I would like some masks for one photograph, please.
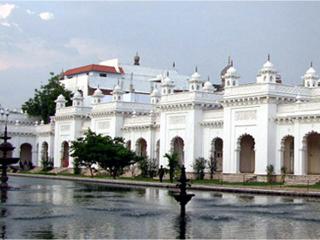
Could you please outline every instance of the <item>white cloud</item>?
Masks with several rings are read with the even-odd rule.
[[[5,19],[9,17],[16,6],[14,4],[10,4],[6,3],[7,4],[0,4],[0,20],[1,20]]]
[[[54,14],[50,12],[41,12],[39,15],[39,16],[42,20],[47,21],[54,19]]]
[[[8,22],[2,22],[0,23],[2,26],[9,27],[12,25]]]
[[[30,15],[34,15],[36,13],[32,11],[33,10],[27,9],[26,8],[26,13]]]

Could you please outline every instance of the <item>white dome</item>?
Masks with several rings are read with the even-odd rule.
[[[268,60],[267,62],[263,64],[263,66],[261,70],[264,71],[275,71],[274,65]]]
[[[151,96],[154,97],[160,96],[160,93],[158,89],[156,88],[152,91]]]
[[[226,74],[231,75],[235,75],[237,72],[237,70],[232,66],[227,70]]]
[[[201,77],[201,76],[198,72],[194,72],[191,76],[191,80],[190,78],[191,81],[196,81],[194,80],[199,81]]]
[[[166,76],[163,80],[163,85],[171,85],[172,83],[171,79],[167,76],[167,78]]]
[[[316,72],[314,68],[312,67],[310,67],[306,72],[306,74],[312,75],[316,75]]]
[[[65,98],[61,93],[56,100],[57,101],[65,101]]]
[[[103,96],[103,94],[100,88],[98,87],[94,92],[93,96]]]
[[[114,87],[113,92],[113,93],[120,92],[122,92],[122,89],[121,88],[118,84]]]
[[[214,90],[214,88],[211,82],[210,81],[206,81],[204,84],[203,90]]]
[[[80,92],[80,91],[77,90],[74,94],[73,98],[75,99],[76,98],[82,98],[82,96]]]

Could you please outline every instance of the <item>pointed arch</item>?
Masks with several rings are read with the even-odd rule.
[[[283,137],[281,141],[281,160],[282,166],[280,167],[285,167],[288,174],[293,174],[294,172],[294,137],[291,135],[287,135]]]
[[[222,172],[223,170],[223,140],[219,137],[215,137],[211,142],[210,157],[216,161],[216,172]]]
[[[61,167],[66,168],[69,166],[69,143],[67,141],[63,141],[61,145]]]
[[[184,163],[184,141],[181,137],[177,136],[171,140],[171,152],[174,153],[174,152],[178,154],[178,160],[180,165],[183,165]]]
[[[32,145],[28,143],[23,143],[22,145],[21,143],[20,150],[20,162],[25,165],[29,166],[29,164],[32,164]]]
[[[303,147],[304,155],[305,169],[307,174],[320,174],[320,133],[315,131],[310,131],[310,132],[306,134],[303,138]]]
[[[139,138],[136,142],[136,154],[139,156],[146,157],[147,155],[147,143],[145,139],[143,138]]]
[[[239,171],[242,173],[254,173],[255,169],[255,141],[251,134],[244,134],[239,137],[237,142],[239,151]]]

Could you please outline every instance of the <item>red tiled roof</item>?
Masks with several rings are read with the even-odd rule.
[[[95,72],[109,73],[120,74],[124,74],[124,72],[122,68],[120,66],[119,69],[120,71],[118,72],[115,67],[110,66],[106,66],[94,64],[89,64],[91,65],[88,65],[76,68],[70,69],[64,72],[65,77],[66,76],[69,76],[78,74],[82,73]]]

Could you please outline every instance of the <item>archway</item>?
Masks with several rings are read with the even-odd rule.
[[[307,165],[306,170],[307,168],[307,174],[320,174],[320,134],[315,132],[312,132],[306,136],[306,149],[307,161]]]
[[[255,143],[254,138],[250,135],[244,135],[239,139],[240,147],[240,172],[243,173],[254,173],[255,167]]]
[[[20,165],[21,165],[25,168],[30,168],[32,165],[32,145],[28,143],[25,143],[20,146]]]
[[[41,161],[43,161],[48,162],[49,158],[48,153],[48,144],[47,142],[43,142],[42,144],[41,151]]]
[[[211,143],[211,158],[215,160],[216,162],[216,172],[222,172],[223,168],[223,141],[221,138],[217,137],[218,138],[214,138]]]
[[[176,137],[172,139],[171,144],[171,152],[174,153],[174,152],[177,153],[178,157],[178,161],[180,165],[183,165],[184,163],[184,142],[182,138],[180,137]]]
[[[66,141],[64,141],[61,146],[61,165],[63,168],[67,168],[69,165],[69,143]]]
[[[292,136],[287,136],[283,138],[281,142],[282,158],[282,167],[285,167],[287,173],[289,174],[293,174],[294,170],[294,137]]]
[[[131,140],[128,140],[126,143],[126,148],[130,150],[131,150]]]
[[[139,156],[146,157],[147,155],[147,143],[145,139],[141,138],[137,140],[136,145],[136,154]]]

